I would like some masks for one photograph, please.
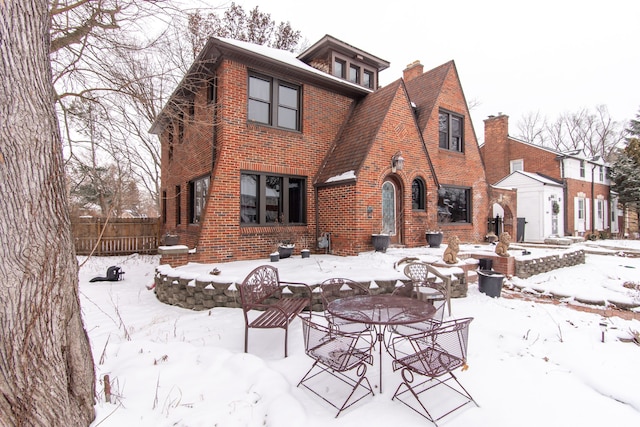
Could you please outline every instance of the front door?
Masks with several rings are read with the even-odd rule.
[[[401,243],[401,225],[398,193],[396,185],[390,181],[384,181],[382,188],[382,233],[390,235],[390,242],[393,244],[397,244]]]

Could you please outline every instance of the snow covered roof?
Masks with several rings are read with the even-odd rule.
[[[564,185],[562,183],[551,179],[540,174],[523,171],[514,171],[509,175],[503,178],[494,185],[498,188],[502,182],[503,185],[505,181],[511,180],[512,177],[516,175],[521,175],[527,178],[534,180],[543,184],[543,185],[547,185],[561,187]]]

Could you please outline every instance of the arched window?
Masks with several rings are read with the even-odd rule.
[[[420,178],[415,178],[412,183],[412,210],[425,210],[425,185],[424,181]]]
[[[394,235],[396,234],[396,189],[393,183],[386,181],[382,187],[382,212],[383,216],[382,233]]]

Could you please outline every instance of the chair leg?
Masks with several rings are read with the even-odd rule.
[[[245,333],[244,348],[244,352],[247,353],[248,351],[248,326],[245,325]]]
[[[310,391],[338,410],[336,418],[344,411],[369,395],[374,395],[373,389],[366,375],[366,367],[363,363],[356,368],[358,379],[352,378],[339,371],[335,371],[321,364],[316,360],[311,367],[299,382],[297,387],[303,386]],[[315,390],[305,383],[308,380],[310,380],[324,373],[331,375],[337,379],[347,384],[351,387],[351,391],[342,404],[337,403],[328,399],[326,395]],[[367,392],[354,400],[350,400],[361,386]],[[318,371],[312,374],[314,370]]]
[[[284,352],[284,356],[285,358],[288,357],[288,323],[285,327],[285,333]]]
[[[448,378],[442,380],[439,378],[430,378],[420,383],[412,385],[414,381],[414,377],[412,372],[405,368],[402,372],[402,381],[393,396],[392,400],[396,399],[433,423],[437,426],[437,422],[455,411],[472,402],[475,406],[479,406],[468,392],[458,380],[452,372],[448,372]],[[435,418],[428,410],[419,395],[438,386],[445,386],[452,390],[465,399],[464,401],[451,409]],[[410,392],[419,407],[417,407],[402,398],[402,394]],[[446,382],[452,378],[460,388],[459,390]],[[401,390],[404,386],[407,390]]]

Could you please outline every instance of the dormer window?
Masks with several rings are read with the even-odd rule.
[[[370,71],[365,70],[363,73],[363,78],[362,85],[368,88],[373,89],[374,75],[374,73]]]
[[[346,76],[345,77],[346,62],[339,59],[336,59],[334,62],[333,75],[340,78],[345,78]]]
[[[364,62],[356,58],[351,58],[334,52],[333,57],[331,75],[346,80],[354,84],[360,85],[370,89],[375,89],[376,85],[376,77],[377,75],[375,69],[371,68]]]
[[[371,90],[378,89],[379,73],[389,67],[389,62],[326,34],[323,38],[296,57],[303,62],[317,69],[334,77]]]
[[[349,81],[356,84],[360,84],[360,67],[358,67],[352,64],[349,69]]]

